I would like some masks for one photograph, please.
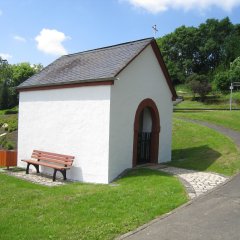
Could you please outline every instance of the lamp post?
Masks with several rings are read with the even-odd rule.
[[[230,88],[230,112],[232,109],[232,93],[234,86],[233,88],[233,83],[231,83]]]

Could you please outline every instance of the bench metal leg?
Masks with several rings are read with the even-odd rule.
[[[26,174],[29,174],[29,169],[30,163],[27,163]]]
[[[63,179],[66,180],[66,169],[65,169],[61,171],[63,176]]]
[[[56,175],[57,171],[60,171],[62,173],[64,181],[65,179],[66,181],[66,169],[62,170],[54,169],[53,177],[53,181],[56,181]]]
[[[37,173],[39,173],[39,165],[34,165],[36,169]]]
[[[54,169],[53,177],[53,181],[57,180],[56,179],[56,177],[57,169]]]
[[[36,169],[37,173],[40,173],[39,169],[39,165],[34,164],[30,163],[27,163],[26,174],[29,174],[29,169],[30,165],[33,165]]]

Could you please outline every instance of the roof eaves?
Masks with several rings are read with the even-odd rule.
[[[17,88],[16,86],[16,90],[20,91],[24,89],[25,91],[25,89],[38,88],[44,88],[58,86],[63,86],[74,85],[88,83],[94,83],[109,82],[107,81],[111,82],[117,80],[117,78],[115,77],[108,77],[110,78],[106,78],[92,79],[80,80],[68,82],[51,83],[45,84],[32,85],[24,86],[20,86],[20,84]]]

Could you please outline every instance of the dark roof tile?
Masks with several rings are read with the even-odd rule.
[[[40,72],[31,77],[27,80],[18,86],[19,89],[24,88],[28,88],[40,86],[47,86],[54,85],[69,84],[78,82],[91,81],[98,81],[102,79],[112,79],[135,57],[148,45],[149,45],[154,38],[149,38],[145,39],[102,48],[92,50],[63,56],[56,60],[52,63],[46,67]]]

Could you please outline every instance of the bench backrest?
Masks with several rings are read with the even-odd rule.
[[[38,160],[39,161],[43,161],[50,162],[54,163],[61,164],[67,167],[72,166],[74,158],[76,157],[72,156],[53,153],[36,150],[33,150],[32,156],[31,157]]]

